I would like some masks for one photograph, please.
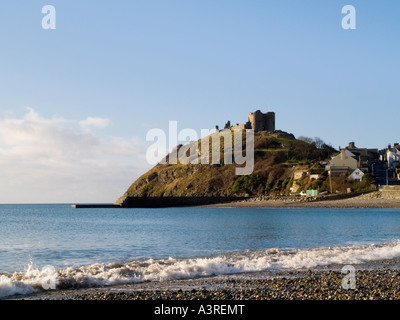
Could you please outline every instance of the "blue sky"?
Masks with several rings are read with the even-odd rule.
[[[21,190],[31,190],[29,202],[112,202],[141,174],[150,167],[144,159],[146,133],[153,128],[168,129],[168,121],[178,121],[179,129],[192,128],[198,131],[218,125],[223,126],[226,121],[245,123],[248,111],[275,111],[277,128],[299,136],[320,137],[337,148],[355,140],[358,147],[383,148],[400,140],[398,135],[400,66],[399,58],[400,2],[392,0],[335,1],[299,0],[260,1],[226,0],[66,1],[2,0],[0,4],[0,163],[4,169],[0,185],[0,203],[18,202]],[[357,30],[344,30],[341,25],[343,6],[351,4],[356,8]],[[56,10],[56,30],[44,30],[41,25],[43,5],[52,4]],[[65,165],[61,173],[57,168],[61,161]]]

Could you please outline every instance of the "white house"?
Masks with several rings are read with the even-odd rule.
[[[364,177],[364,172],[363,172],[359,169],[358,168],[356,169],[350,174],[348,178],[355,181],[362,181],[363,175]]]
[[[400,151],[396,148],[392,148],[394,149],[389,149],[387,150],[387,154],[388,168],[392,170],[396,170],[396,166],[400,164]]]

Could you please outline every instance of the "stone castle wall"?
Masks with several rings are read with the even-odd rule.
[[[275,113],[273,112],[262,113],[259,109],[256,112],[248,114],[248,121],[244,124],[236,124],[235,126],[231,126],[230,121],[225,124],[224,129],[239,130],[252,129],[256,132],[264,131],[275,132]],[[219,130],[219,126],[216,126],[216,129]]]
[[[252,129],[257,132],[258,131],[268,131],[272,132],[275,131],[275,113],[273,112],[263,113],[259,110],[256,111],[256,112],[248,114],[248,118]]]

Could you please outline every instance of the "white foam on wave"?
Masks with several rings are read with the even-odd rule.
[[[27,271],[23,273],[16,272],[11,275],[2,274],[0,277],[0,298],[7,296],[20,295],[24,295],[29,294],[34,292],[38,289],[43,289],[44,280],[45,282],[49,278],[48,269],[43,269],[41,270],[33,268],[32,261],[28,266]]]
[[[190,259],[151,259],[144,261],[136,261],[125,263],[95,264],[74,268],[46,270],[33,268],[31,263],[26,272],[9,275],[1,275],[0,280],[0,297],[19,294],[24,295],[40,290],[48,284],[49,280],[53,279],[56,289],[99,286],[155,281],[188,279],[206,276],[274,270],[284,270],[310,268],[335,264],[358,264],[373,261],[400,257],[400,239],[390,243],[339,247],[327,247],[311,249],[281,250],[272,248],[265,251],[247,251],[209,257],[202,257]]]
[[[0,298],[7,296],[18,295],[25,295],[31,293],[35,291],[31,286],[27,285],[20,281],[17,281],[7,276],[3,275],[1,276],[0,277]]]

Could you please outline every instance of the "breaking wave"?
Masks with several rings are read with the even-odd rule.
[[[74,268],[55,269],[51,267],[39,269],[30,264],[27,271],[11,274],[0,274],[0,297],[19,295],[24,295],[50,288],[60,289],[90,287],[167,280],[190,279],[206,276],[230,274],[275,270],[291,270],[320,267],[338,264],[357,264],[380,260],[400,257],[400,239],[390,243],[337,247],[324,247],[312,249],[285,250],[275,249],[270,249],[263,251],[247,251],[209,257],[202,257],[187,259],[151,259],[144,261],[134,261],[125,263],[95,264]]]

